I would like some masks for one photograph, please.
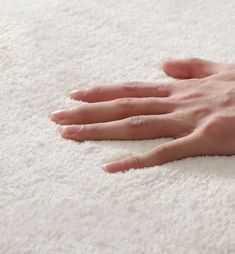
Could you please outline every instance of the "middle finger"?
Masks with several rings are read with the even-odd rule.
[[[59,111],[52,113],[51,116],[52,120],[56,122],[56,123],[69,125],[70,124],[80,124],[84,123],[87,124],[89,123],[104,122],[122,119],[130,116],[143,115],[165,114],[173,112],[176,107],[176,103],[173,99],[165,98],[148,97],[148,98],[131,98],[122,98],[110,101],[99,102],[95,103],[85,103],[78,107]]]

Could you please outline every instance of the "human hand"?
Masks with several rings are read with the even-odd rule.
[[[215,155],[235,155],[235,64],[221,64],[194,58],[178,60],[169,59],[164,61],[163,70],[170,76],[181,79],[161,84],[157,83],[132,82],[115,85],[98,86],[84,90],[79,90],[69,93],[72,99],[90,102],[75,108],[56,111],[51,114],[51,120],[64,126],[60,129],[63,138],[79,141],[90,140],[125,139],[150,139],[164,137],[171,137],[175,139],[142,154],[128,157],[105,165],[104,169],[109,172],[125,171],[131,168],[143,168],[158,165],[192,156]]]

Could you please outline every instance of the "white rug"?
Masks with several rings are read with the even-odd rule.
[[[70,90],[101,84],[110,84],[116,82],[136,80],[143,81],[155,81],[168,79],[158,67],[163,57],[198,57],[221,62],[235,62],[235,0],[220,0],[194,1],[186,0],[33,0],[0,0],[0,120],[0,254],[42,253],[111,254],[187,253],[230,254],[235,253],[235,156],[222,156],[189,158],[142,170],[131,170],[126,173],[109,174],[102,171],[102,165],[106,162],[145,151],[172,139],[165,139],[134,141],[87,141],[80,143],[61,139],[56,125],[48,119],[49,112],[79,103],[71,100],[66,96]]]

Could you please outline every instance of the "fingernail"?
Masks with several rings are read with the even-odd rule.
[[[87,89],[82,89],[84,90],[74,90],[70,92],[70,96],[73,97],[77,98],[81,98],[85,96],[87,92]]]
[[[58,124],[57,128],[56,128],[58,133],[61,133],[62,129],[63,128],[59,125]]]
[[[106,166],[106,164],[102,166],[102,169],[107,172],[109,172]]]
[[[108,172],[111,173],[117,172],[120,167],[120,162],[118,161],[116,162],[107,163],[103,165],[103,169]]]
[[[52,112],[50,115],[50,116],[53,121],[60,122],[64,120],[68,115],[68,110],[57,110],[59,111]]]
[[[176,60],[170,57],[165,57],[167,58],[163,58],[160,63],[161,64],[159,64],[161,69],[162,69],[165,63],[168,62]]]
[[[75,126],[63,126],[61,129],[61,135],[65,138],[71,138],[78,137],[78,133],[79,135],[82,130],[84,126],[82,125],[77,125]]]

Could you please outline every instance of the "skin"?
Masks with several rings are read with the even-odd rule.
[[[85,90],[77,90],[70,93],[72,99],[88,102],[79,107],[57,111],[50,114],[51,120],[62,125],[61,134],[63,138],[79,141],[90,140],[110,140],[121,139],[126,140],[149,139],[165,137],[173,137],[173,140],[141,154],[110,162],[104,166],[104,170],[111,173],[127,170],[131,168],[145,168],[189,157],[208,155],[235,155],[235,64],[222,64],[195,58],[189,59],[166,59],[162,65],[163,71],[177,80],[161,84],[157,83],[133,82],[111,85],[96,86]]]

